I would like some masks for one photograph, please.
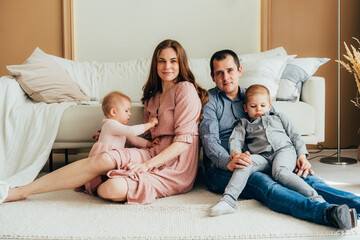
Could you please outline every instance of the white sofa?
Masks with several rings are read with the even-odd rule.
[[[129,96],[132,100],[132,115],[129,125],[142,123],[143,106],[140,100],[142,96],[142,88],[147,78],[150,66],[150,58],[131,61],[115,63],[83,63],[62,59],[55,57],[55,59],[63,65],[83,90],[84,83],[76,79],[86,77],[92,84],[92,90],[85,89],[85,93],[92,92],[94,98],[101,99],[109,92],[115,90],[121,91]],[[299,130],[306,144],[315,144],[324,141],[325,89],[325,82],[323,77],[310,77],[303,84],[300,101],[273,101],[273,105],[277,111],[286,113],[287,115]],[[54,144],[52,149],[69,149],[88,148],[92,146],[94,142],[91,135],[98,132],[96,131],[101,128],[101,121],[104,117],[101,108],[101,104],[98,100],[88,104],[82,104],[69,107],[63,114]],[[190,67],[194,74],[198,83],[203,87],[207,89],[214,87],[215,85],[210,76],[209,58],[201,59],[189,59]],[[249,73],[245,67],[252,68],[254,64],[246,65],[247,61],[263,64],[260,60],[269,58],[273,56],[286,55],[285,49],[280,48],[261,53],[238,55],[244,61],[243,68],[243,75],[240,80],[244,77],[245,82],[240,81],[240,85],[244,87],[250,83],[245,81]]]

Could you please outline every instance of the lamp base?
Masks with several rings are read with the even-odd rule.
[[[358,161],[355,159],[347,157],[339,157],[341,158],[335,157],[325,157],[320,159],[320,162],[327,164],[338,165],[347,165],[356,164]]]

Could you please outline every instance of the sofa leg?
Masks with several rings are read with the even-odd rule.
[[[49,157],[49,172],[52,172],[53,170],[53,150],[51,150]]]
[[[68,164],[69,163],[68,156],[68,149],[65,149],[65,164]]]

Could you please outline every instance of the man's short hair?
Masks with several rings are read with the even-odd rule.
[[[226,50],[221,50],[214,53],[212,56],[210,60],[210,64],[211,74],[214,75],[214,60],[220,61],[224,59],[228,56],[232,56],[237,67],[238,70],[240,66],[240,62],[238,57],[236,53],[231,50],[225,49]]]

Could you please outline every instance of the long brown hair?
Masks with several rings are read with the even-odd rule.
[[[207,103],[209,99],[208,92],[202,88],[196,83],[195,78],[189,67],[186,53],[184,49],[180,44],[180,43],[174,40],[168,39],[158,44],[154,51],[152,58],[149,76],[148,79],[143,88],[143,95],[142,102],[144,103],[152,97],[159,92],[162,92],[162,82],[157,72],[157,68],[158,58],[161,51],[167,48],[171,48],[174,49],[177,55],[179,66],[179,75],[175,81],[175,83],[186,81],[191,83],[194,85],[202,104],[203,105]]]

